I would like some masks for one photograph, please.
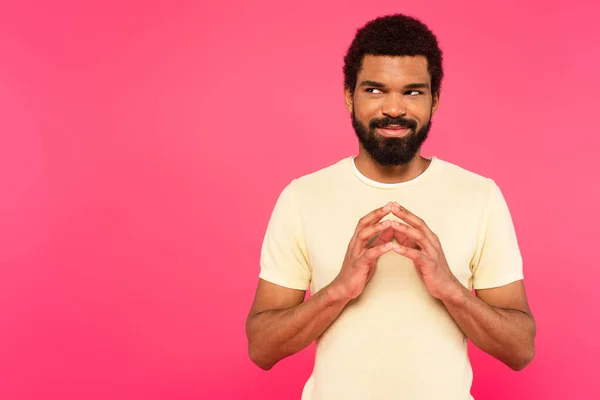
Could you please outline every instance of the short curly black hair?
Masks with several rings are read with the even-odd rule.
[[[421,55],[426,57],[428,64],[428,69],[431,79],[432,93],[439,96],[443,77],[442,54],[436,37],[425,24],[415,18],[401,14],[392,14],[394,15],[383,16],[370,21],[358,30],[344,58],[344,87],[354,93],[357,81],[357,76],[362,66],[362,62],[365,55],[397,56],[412,56]]]

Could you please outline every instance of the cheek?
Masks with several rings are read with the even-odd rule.
[[[417,107],[413,107],[410,111],[409,109],[408,113],[417,123],[419,127],[421,127],[430,119],[431,115],[431,110],[432,109],[421,106]]]
[[[366,102],[362,101],[364,102],[359,102],[355,103],[354,108],[354,112],[357,119],[361,122],[367,124],[372,119],[380,117],[377,112],[378,108],[377,105],[372,102]]]
[[[432,106],[431,102],[424,100],[414,102],[410,104],[409,109],[414,118],[420,121],[425,121],[430,118],[432,110]]]
[[[356,120],[366,128],[367,130],[370,129],[369,126],[370,121],[374,118],[373,117],[368,115],[355,114]]]

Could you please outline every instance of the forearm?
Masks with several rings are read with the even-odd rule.
[[[250,317],[247,323],[247,333],[249,341],[250,358],[259,366],[264,369],[269,369],[282,359],[305,348],[321,335],[339,315],[349,301],[335,286],[331,285],[324,288],[300,304],[288,309],[264,311]]]
[[[521,370],[533,359],[534,349],[535,323],[533,317],[522,311],[492,307],[474,295],[468,290],[462,286],[451,296],[442,300],[447,309],[460,328],[471,341],[480,349],[493,356],[515,370]]]

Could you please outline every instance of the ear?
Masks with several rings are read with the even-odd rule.
[[[345,88],[344,91],[345,104],[347,109],[351,114],[353,110],[353,94],[349,89]]]
[[[437,111],[439,104],[439,100],[440,96],[439,92],[438,92],[434,94],[432,100],[432,115]]]

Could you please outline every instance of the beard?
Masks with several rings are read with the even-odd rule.
[[[353,110],[352,115],[352,125],[358,138],[360,143],[370,156],[379,164],[383,166],[395,166],[404,165],[413,159],[427,138],[431,125],[431,118],[418,131],[416,121],[410,119],[385,117],[380,119],[376,119],[370,120],[368,127],[358,121]],[[391,125],[395,125],[405,128],[409,128],[410,132],[403,137],[384,137],[376,132],[376,128],[384,128]]]

